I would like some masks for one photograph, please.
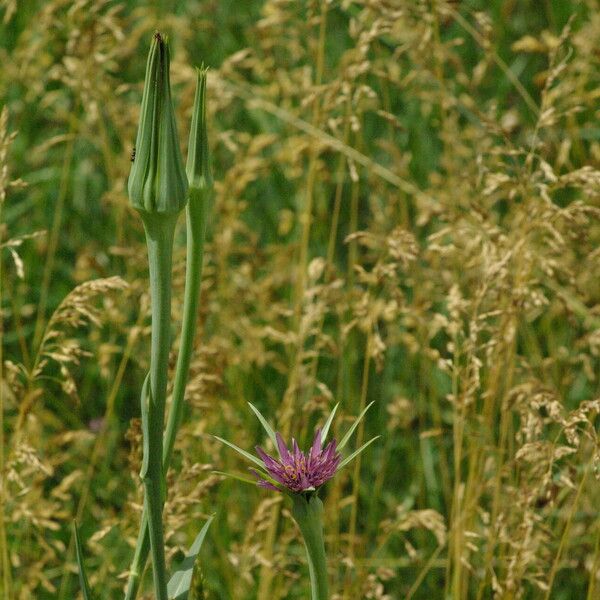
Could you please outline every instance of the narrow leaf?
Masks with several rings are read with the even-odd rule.
[[[244,457],[258,466],[262,469],[264,469],[264,465],[262,461],[253,455],[243,450],[234,444],[224,439],[217,436],[213,436],[214,438],[233,449]]]
[[[340,463],[338,467],[338,471],[345,467],[347,465],[363,451],[373,442],[381,436],[376,436],[364,444],[358,449]]]
[[[340,450],[346,445],[354,431],[369,409],[374,403],[373,401],[367,405],[357,418],[344,437],[341,441],[338,446],[338,450]]]
[[[255,487],[259,484],[258,480],[256,479],[247,478],[242,475],[235,473],[228,473],[220,471],[212,471],[212,473],[230,478],[235,479],[244,483],[251,484]],[[255,472],[256,475],[260,476],[260,478],[270,483],[279,489],[280,483],[271,477],[266,471],[262,470],[255,470],[251,467],[250,470]]]
[[[327,420],[322,429],[321,436],[321,442],[323,446],[327,436],[334,417],[338,407],[340,403],[337,403],[332,410]]]
[[[74,521],[73,525],[75,541],[76,556],[78,565],[80,584],[84,600],[92,600],[93,596],[92,595],[90,586],[86,575],[83,556],[81,541],[78,528],[76,521]]]
[[[248,402],[250,407],[257,417],[271,440],[273,443],[275,448],[278,448],[276,436],[274,431],[266,420],[260,412],[252,403]]]
[[[220,471],[212,471],[213,474],[220,475],[229,478],[233,479],[256,486],[258,480],[245,477],[236,473],[228,473]]]
[[[194,572],[196,560],[208,530],[214,518],[213,514],[203,526],[182,562],[172,576],[167,585],[168,596],[169,600],[187,600]]]

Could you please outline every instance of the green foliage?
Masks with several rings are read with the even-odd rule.
[[[322,499],[331,592],[346,598],[572,598],[596,598],[600,560],[596,481],[600,306],[599,225],[600,138],[596,110],[600,77],[598,2],[425,1],[371,2],[198,1],[163,3],[36,1],[4,4],[0,57],[0,102],[6,109],[0,128],[0,261],[2,445],[0,503],[0,597],[71,600],[78,589],[73,517],[87,533],[85,569],[99,600],[121,597],[143,503],[137,484],[142,458],[139,393],[149,366],[149,301],[143,228],[128,204],[126,185],[138,122],[147,44],[156,29],[169,33],[174,106],[178,125],[189,123],[195,96],[194,65],[210,65],[206,88],[214,188],[195,343],[190,360],[190,384],[167,479],[169,493],[164,515],[168,560],[183,553],[208,515],[218,508],[203,552],[203,592],[212,598],[305,599],[309,581],[297,529],[276,495],[224,478],[221,472],[244,472],[247,464],[212,436],[248,450],[269,440],[247,403],[303,445],[339,404],[329,435],[341,439],[370,402],[374,403],[352,434],[351,449],[382,436],[334,480]],[[184,239],[182,222],[175,233],[172,324],[181,322],[184,301]],[[175,326],[170,379],[181,342]],[[141,593],[150,595],[151,577],[145,575]]]
[[[168,583],[168,588],[169,600],[199,600],[203,598],[202,587],[202,580],[200,563],[197,559],[208,530],[214,517],[211,516],[203,526],[183,560],[171,577]]]
[[[73,524],[73,528],[75,540],[75,550],[79,573],[79,580],[84,600],[92,600],[93,596],[90,587],[85,569],[85,567],[81,541],[77,524],[74,520]]]

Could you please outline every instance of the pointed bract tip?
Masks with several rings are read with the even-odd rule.
[[[186,170],[190,188],[198,190],[206,190],[210,188],[213,182],[210,164],[207,128],[206,99],[206,86],[208,69],[201,65],[196,71],[197,78],[189,140]]]

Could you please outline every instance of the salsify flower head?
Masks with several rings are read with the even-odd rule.
[[[337,443],[334,438],[323,450],[322,446],[321,429],[318,429],[311,447],[307,454],[300,450],[296,440],[292,437],[292,451],[288,449],[280,433],[276,432],[276,441],[280,456],[279,460],[268,455],[260,446],[256,446],[257,455],[261,458],[268,473],[275,481],[283,486],[288,490],[296,493],[315,490],[334,476],[341,461],[341,456],[337,449]],[[259,486],[269,489],[280,490],[277,486],[265,479],[256,470],[251,469],[258,479]]]
[[[373,403],[372,401],[360,414],[339,443],[334,438],[324,448],[323,446],[338,407],[334,407],[323,427],[317,430],[312,444],[307,453],[301,451],[296,440],[292,438],[291,450],[287,447],[281,434],[275,432],[257,408],[249,403],[250,407],[258,418],[278,453],[280,458],[275,458],[266,453],[261,446],[256,446],[257,457],[251,454],[225,439],[213,436],[218,440],[233,449],[257,467],[250,469],[256,480],[217,471],[218,474],[230,476],[248,483],[255,483],[264,488],[288,493],[294,496],[303,495],[313,495],[324,484],[349,463],[380,436],[372,438],[344,459],[341,452],[364,416]]]

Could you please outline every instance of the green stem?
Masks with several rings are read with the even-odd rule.
[[[176,369],[171,407],[166,429],[163,462],[165,473],[170,464],[176,435],[180,425],[183,411],[183,403],[195,337],[197,321],[203,263],[206,223],[210,198],[210,190],[200,190],[196,188],[190,188],[190,196],[187,208],[187,229],[186,274],[182,326],[180,346]]]
[[[311,585],[311,600],[328,600],[328,590],[326,558],[324,545],[322,520],[323,506],[322,501],[314,494],[307,499],[304,495],[295,494],[292,496],[293,502],[292,515],[298,524],[304,539],[307,555]]]
[[[164,551],[164,537],[162,519],[162,514],[164,499],[164,475],[162,462],[164,418],[166,397],[170,342],[172,255],[174,232],[178,213],[167,213],[159,214],[142,212],[148,251],[150,288],[151,292],[152,312],[151,354],[148,398],[142,396],[142,403],[148,400],[147,413],[147,423],[144,464],[142,475],[145,488],[144,508],[148,516],[149,533],[153,564],[153,572],[155,593],[158,600],[167,600],[167,575]]]
[[[210,197],[210,190],[199,190],[190,187],[190,198],[187,209],[187,240],[186,277],[180,349],[177,362],[171,408],[169,414],[162,453],[163,457],[163,470],[166,475],[170,464],[176,435],[180,425],[183,411],[183,403],[196,329],[203,261],[206,222]],[[125,600],[132,600],[136,598],[140,583],[141,575],[145,566],[150,549],[147,509],[144,507],[135,553],[130,572]]]
[[[133,600],[136,598],[140,583],[143,570],[145,567],[150,548],[150,543],[148,525],[148,514],[144,505],[135,552],[129,574],[128,583],[125,596],[125,600]]]

